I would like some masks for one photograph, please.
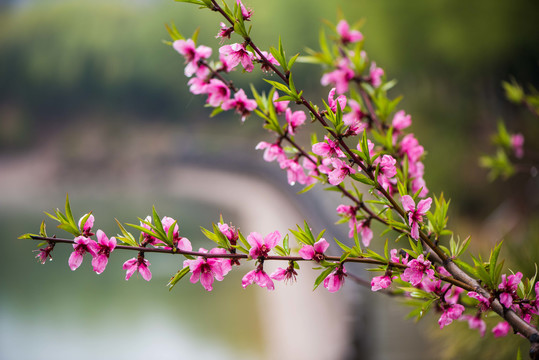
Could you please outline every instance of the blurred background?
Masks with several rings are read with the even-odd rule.
[[[475,332],[458,337],[464,322],[437,331],[436,313],[416,325],[404,319],[407,309],[384,297],[349,282],[342,293],[330,296],[324,288],[311,292],[314,275],[305,269],[294,287],[278,284],[274,294],[259,288],[240,289],[240,279],[249,267],[233,272],[210,293],[184,279],[171,293],[164,285],[181,264],[180,259],[149,256],[154,277],[150,284],[135,276],[127,283],[120,265],[134,254],[115,252],[106,271],[97,277],[91,270],[88,257],[75,273],[66,266],[70,248],[58,245],[53,260],[43,266],[34,260],[35,243],[15,239],[24,232],[38,232],[44,213],[64,206],[65,194],[69,193],[76,217],[93,210],[97,227],[112,235],[118,231],[113,219],[134,223],[156,206],[160,214],[178,218],[182,234],[192,240],[194,248],[211,246],[200,235],[199,226],[209,227],[222,215],[246,232],[257,231],[265,234],[278,228],[282,233],[307,219],[317,231],[328,227],[327,237],[345,238],[348,229],[333,226],[340,199],[316,190],[297,197],[276,164],[265,164],[254,148],[259,141],[271,139],[254,116],[243,124],[231,113],[209,118],[210,110],[203,107],[205,99],[188,93],[182,57],[160,41],[169,38],[163,25],[172,21],[186,37],[200,27],[199,42],[217,48],[218,16],[195,6],[167,1],[106,1],[0,1],[0,232],[4,246],[0,282],[0,359],[128,359],[211,359],[389,359],[463,358],[464,353],[473,358],[494,351],[488,358],[514,358],[517,336],[493,344],[491,333],[482,338]],[[303,53],[306,47],[317,49],[318,30],[324,18],[335,23],[341,13],[351,24],[362,19],[367,52],[386,73],[400,82],[391,95],[405,95],[400,107],[413,116],[415,134],[427,150],[425,178],[431,192],[451,198],[451,228],[463,237],[472,234],[475,252],[483,251],[503,237],[508,268],[517,263],[526,276],[533,276],[533,263],[539,259],[538,180],[523,172],[505,182],[486,183],[486,171],[478,167],[478,156],[494,151],[488,140],[502,117],[511,131],[524,133],[526,160],[537,164],[539,121],[526,111],[506,102],[500,83],[514,78],[523,85],[539,83],[539,3],[525,0],[456,2],[452,1],[317,1],[251,0],[244,3],[254,8],[252,37],[261,48],[275,47],[280,34],[287,54]],[[326,98],[327,90],[319,86],[321,68],[297,64],[295,82],[311,100]],[[257,72],[245,77],[234,74],[235,84],[265,87]],[[66,235],[49,220],[48,234]]]

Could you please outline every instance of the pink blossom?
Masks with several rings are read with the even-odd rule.
[[[140,253],[139,256],[135,258],[132,258],[126,261],[123,265],[123,269],[126,270],[126,281],[130,279],[130,278],[136,270],[140,273],[144,280],[151,281],[152,275],[148,267],[151,265],[148,260],[146,260]]]
[[[390,286],[392,282],[391,276],[387,275],[382,275],[384,276],[380,276],[374,277],[371,281],[371,290],[373,291],[377,291],[383,289],[384,289]]]
[[[401,199],[402,204],[405,211],[408,212],[408,222],[411,227],[411,237],[416,240],[420,239],[419,238],[419,223],[422,222],[423,217],[427,212],[430,208],[432,202],[432,198],[428,198],[420,201],[419,202],[416,209],[415,203],[411,196],[405,194]]]
[[[452,323],[454,319],[455,320],[458,320],[461,316],[465,309],[463,305],[457,304],[450,304],[443,309],[443,312],[438,322],[440,326],[440,329]]]
[[[312,145],[312,150],[314,154],[325,157],[335,156],[340,157],[345,157],[337,142],[332,140],[328,137],[324,135],[325,142],[316,143]]]
[[[69,266],[72,271],[76,270],[81,264],[83,260],[83,255],[87,252],[94,256],[96,255],[91,244],[94,241],[87,237],[83,236],[79,236],[74,239],[73,246],[74,250],[71,254],[68,261]]]
[[[485,312],[490,308],[491,304],[490,300],[480,294],[476,292],[469,292],[466,294],[470,297],[475,299],[479,301],[479,311],[481,312]]]
[[[388,178],[393,178],[397,173],[396,166],[395,168],[396,160],[390,155],[383,155],[383,156],[380,162],[380,169],[383,174]]]
[[[369,80],[372,85],[376,88],[380,86],[382,82],[381,78],[384,74],[384,70],[381,68],[377,67],[375,62],[372,62],[370,67],[369,74]]]
[[[347,100],[346,96],[342,95],[338,96],[335,100],[335,96],[336,88],[332,88],[329,93],[328,96],[328,105],[333,112],[336,113],[337,111],[337,103],[339,104],[341,111],[345,111],[344,110],[346,106]]]
[[[213,107],[218,107],[222,103],[230,98],[230,90],[227,85],[220,80],[216,79],[211,79],[209,83],[205,89],[205,91],[208,95],[207,103]]]
[[[363,36],[359,31],[355,30],[350,31],[350,29],[349,25],[345,20],[341,20],[337,25],[336,29],[342,43],[346,45],[346,44],[358,42],[363,40]]]
[[[423,178],[424,177],[417,177],[412,179],[411,186],[411,191],[414,193],[420,190],[421,188],[421,190],[418,195],[418,196],[423,198],[427,196],[429,191]]]
[[[190,92],[195,95],[206,94],[207,92],[207,87],[209,83],[207,79],[205,78],[193,77],[188,81],[189,89]]]
[[[270,66],[269,64],[275,65],[279,65],[279,63],[274,57],[272,54],[265,51],[261,51],[262,55],[267,61],[267,62],[263,60],[261,56],[257,53],[255,55],[256,59],[261,63],[261,69],[264,73],[265,72],[273,71]]]
[[[258,143],[255,149],[257,150],[261,149],[265,149],[263,157],[264,161],[271,162],[276,160],[280,163],[285,160],[286,160],[286,156],[284,151],[278,142],[273,144],[267,142],[261,141],[263,142]]]
[[[93,252],[95,255],[92,260],[93,269],[97,274],[101,274],[105,270],[110,254],[115,248],[117,243],[115,237],[108,238],[102,230],[98,230],[96,235],[97,235],[98,242],[90,242],[89,244],[92,248]]]
[[[486,323],[481,319],[480,315],[473,316],[469,315],[463,315],[460,320],[467,321],[470,329],[478,329],[482,338],[485,335],[486,331]]]
[[[408,253],[404,253],[405,255],[405,257],[401,259],[398,254],[398,250],[396,249],[392,249],[391,251],[390,249],[390,253],[391,259],[390,257],[391,262],[396,263],[401,263],[405,265],[409,264],[408,263],[409,254]]]
[[[54,243],[49,243],[46,248],[41,248],[37,250],[33,250],[40,252],[35,256],[41,264],[45,264],[45,263],[48,257],[50,261],[52,261],[52,257],[51,253],[54,248]]]
[[[350,61],[346,58],[340,59],[336,69],[334,71],[324,74],[321,79],[321,84],[324,86],[331,84],[335,85],[336,91],[339,94],[343,94],[347,92],[349,87],[349,83],[353,78],[355,74],[353,70],[350,67]]]
[[[233,68],[237,66],[240,62],[244,68],[247,72],[251,72],[254,68],[253,62],[253,55],[249,52],[245,48],[244,44],[234,43],[234,44],[222,46],[219,50],[220,53],[228,57],[229,66]]]
[[[218,227],[222,234],[229,240],[232,245],[235,245],[239,237],[239,235],[235,227],[229,225],[225,223],[218,223]]]
[[[500,301],[505,307],[509,309],[513,303],[513,299],[515,299],[518,297],[517,292],[518,285],[521,281],[523,274],[520,272],[515,273],[517,274],[507,276],[504,273],[502,276],[502,281],[498,287],[502,292],[499,297]]]
[[[279,95],[277,91],[275,91],[272,98],[274,107],[277,114],[280,114],[286,111],[287,107],[288,107],[289,101],[276,101],[279,97]]]
[[[414,286],[417,286],[422,280],[425,275],[430,278],[434,280],[434,271],[430,268],[431,262],[423,258],[423,254],[420,254],[417,259],[414,259],[407,263],[407,267],[401,275],[401,280],[408,282]]]
[[[307,178],[305,182],[306,186],[314,183],[317,181],[315,177],[320,175],[319,174],[318,167],[316,161],[309,156],[307,156],[303,158],[303,168],[308,172],[307,174]]]
[[[424,152],[424,148],[420,145],[418,141],[413,134],[408,134],[401,140],[400,149],[401,154],[407,155],[410,162],[416,162],[420,159]]]
[[[242,4],[241,0],[237,0],[237,5],[240,7],[241,11],[244,21],[249,21],[252,15],[252,9],[248,9]]]
[[[291,135],[295,135],[296,129],[301,125],[305,123],[306,117],[305,113],[302,111],[298,111],[292,112],[289,107],[286,110],[286,121],[288,125],[287,129],[289,134]]]
[[[336,210],[338,214],[348,217],[350,217],[355,216],[357,209],[356,207],[348,205],[344,205],[342,204],[338,206]]]
[[[289,184],[293,186],[297,182],[301,184],[306,184],[309,179],[305,174],[303,169],[295,159],[285,159],[280,162],[281,169],[286,169],[287,173],[287,179]]]
[[[358,234],[361,235],[362,242],[365,247],[368,247],[373,237],[373,233],[370,227],[370,221],[364,220],[357,222],[355,217],[350,220],[349,225],[350,230],[349,231],[349,237],[352,238],[354,237],[354,231],[357,231]]]
[[[245,121],[245,119],[250,113],[252,111],[257,108],[257,104],[255,100],[248,99],[242,88],[237,92],[236,92],[233,99],[226,100],[220,107],[224,110],[228,110],[233,109],[242,116],[242,121]]]
[[[220,54],[219,57],[221,65],[219,70],[228,73],[234,70],[234,66],[231,65],[228,57],[222,54]]]
[[[346,275],[346,271],[344,267],[344,265],[342,265],[339,267],[333,272],[325,278],[323,282],[323,286],[330,292],[337,292],[342,287],[344,283],[344,279]]]
[[[143,243],[152,245],[163,244],[163,242],[162,241],[157,239],[153,236],[145,232],[142,232],[143,238]],[[149,225],[144,222],[151,223],[152,222],[152,218],[151,216],[147,216],[144,221],[146,221],[145,222],[140,221],[140,226],[148,230],[149,231],[153,231]]]
[[[258,268],[247,273],[242,279],[242,285],[244,289],[249,285],[255,283],[261,287],[265,287],[269,290],[274,290],[274,284],[270,277],[265,273],[261,267]]]
[[[264,258],[268,256],[269,251],[275,247],[282,237],[278,231],[274,231],[266,236],[263,240],[262,237],[259,233],[255,232],[251,232],[247,238],[248,243],[251,245],[249,252],[250,257],[254,259],[260,258]]]
[[[201,285],[208,291],[211,291],[214,280],[222,281],[227,273],[231,270],[230,259],[210,258],[205,258],[200,256],[193,260],[185,260],[183,266],[189,268],[192,274],[190,280],[193,284],[200,280]],[[218,248],[210,249],[210,254],[222,254],[227,253],[225,249]],[[207,249],[200,248],[199,252],[207,253]]]
[[[285,269],[280,267],[275,270],[270,276],[271,279],[275,280],[280,281],[284,280],[286,284],[288,281],[295,282],[296,280],[297,273],[295,270],[293,265],[291,264],[290,266]]]
[[[492,332],[496,338],[506,336],[511,328],[511,327],[508,322],[503,321],[503,322],[498,323],[492,330]]]
[[[392,123],[393,128],[398,131],[402,130],[410,126],[412,122],[411,119],[411,115],[405,115],[407,114],[403,111],[405,110],[401,110],[397,112],[396,112],[393,118]]]
[[[332,185],[337,185],[344,181],[345,177],[351,174],[356,173],[356,170],[351,167],[345,162],[339,159],[334,158],[330,160],[334,169],[328,174],[328,182]]]
[[[327,249],[329,247],[329,243],[323,238],[311,245],[302,244],[302,248],[298,252],[301,257],[306,260],[314,260],[318,262],[324,259],[324,253]]]
[[[511,147],[512,147],[516,157],[520,159],[521,158],[523,157],[524,153],[524,147],[523,149],[524,141],[524,137],[523,135],[519,133],[520,134],[515,134],[511,135],[510,141]]]
[[[234,30],[234,28],[233,26],[229,27],[223,22],[220,23],[221,28],[219,32],[216,36],[216,38],[220,38],[224,40],[225,38],[230,39],[231,34]]]
[[[343,123],[348,127],[347,131],[344,135],[353,136],[363,133],[367,126],[367,125],[360,121],[366,116],[361,110],[360,105],[355,100],[351,99],[348,103],[351,109],[351,111],[343,115]]]
[[[201,61],[210,57],[212,52],[212,48],[202,45],[195,48],[195,42],[191,39],[184,40],[180,39],[173,42],[173,48],[179,53],[184,56],[187,64],[185,70],[185,76],[190,77],[196,73],[199,78],[203,74],[207,74],[207,66],[201,64]]]
[[[94,224],[94,216],[90,214],[86,220],[84,224],[82,224],[83,219],[89,214],[85,214],[80,218],[78,223],[79,229],[80,229],[83,236],[88,237],[93,235],[95,234],[91,232],[91,230]]]

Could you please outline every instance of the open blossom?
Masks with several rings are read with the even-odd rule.
[[[332,185],[337,185],[344,181],[345,177],[351,174],[357,173],[355,169],[354,169],[345,162],[339,159],[334,158],[330,160],[334,169],[328,174],[328,182]]]
[[[339,95],[335,100],[335,96],[336,88],[332,88],[329,93],[328,96],[328,105],[333,112],[337,112],[337,102],[342,112],[345,108],[346,107],[347,99],[345,95]]]
[[[279,97],[279,95],[277,91],[275,91],[272,98],[274,107],[277,114],[279,114],[284,113],[287,109],[288,105],[290,101],[276,101]]]
[[[511,327],[508,322],[503,321],[503,322],[498,323],[492,330],[494,337],[502,337],[506,336],[511,328]]]
[[[230,259],[210,258],[206,258],[199,256],[197,259],[184,261],[184,267],[189,267],[190,271],[192,274],[190,280],[193,284],[200,280],[201,285],[208,291],[211,291],[214,280],[222,281],[224,277],[231,269]],[[221,248],[215,248],[210,250],[210,254],[222,254],[226,253],[226,250]],[[199,252],[207,253],[209,251],[200,247]]]
[[[189,77],[196,73],[197,75],[206,74],[208,70],[206,66],[201,64],[200,61],[208,58],[211,56],[212,50],[211,48],[203,45],[196,47],[194,41],[191,39],[184,40],[180,39],[173,42],[173,48],[179,53],[184,56],[187,64],[184,71],[186,76]]]
[[[414,259],[408,262],[407,267],[401,275],[402,280],[410,283],[414,286],[417,286],[422,280],[425,275],[430,278],[434,280],[434,270],[430,269],[431,263],[430,261],[424,259],[423,254],[420,254],[417,259]]]
[[[375,62],[372,62],[370,67],[369,74],[369,79],[371,84],[376,88],[380,86],[382,82],[381,78],[384,74],[384,70],[381,68],[377,67]]]
[[[345,157],[337,142],[332,140],[328,136],[324,136],[325,141],[323,142],[316,143],[312,145],[312,150],[314,154],[325,157],[337,156],[338,157]]]
[[[269,64],[275,65],[279,65],[279,63],[274,57],[272,54],[265,51],[261,51],[262,55],[267,61],[267,62],[264,61],[261,56],[257,53],[256,52],[255,57],[261,64],[261,70],[265,72],[273,71],[270,66]]]
[[[524,136],[521,134],[513,134],[510,139],[510,143],[515,155],[519,159],[523,157],[524,153],[524,148],[523,150],[524,142]]]
[[[98,230],[96,235],[99,242],[90,242],[89,244],[92,248],[93,252],[95,255],[92,260],[93,269],[97,274],[101,274],[105,270],[110,254],[115,248],[117,243],[115,237],[108,238],[102,230]]]
[[[408,134],[401,140],[400,147],[400,151],[402,155],[407,155],[410,162],[415,162],[419,161],[424,152],[423,146],[419,145],[418,141],[413,134]]]
[[[142,233],[143,237],[143,243],[146,244],[154,245],[161,243],[162,245],[162,241],[147,233],[144,232]],[[144,221],[146,222],[140,222],[140,226],[148,230],[149,231],[153,231],[149,225],[146,223],[150,223],[152,222],[152,218],[151,216],[147,216]]]
[[[234,27],[232,26],[229,27],[223,22],[220,23],[221,28],[219,32],[216,36],[216,38],[217,38],[226,39],[224,38],[230,39],[231,34],[234,30]]]
[[[405,265],[409,264],[408,263],[409,254],[405,252],[404,253],[404,258],[401,259],[399,256],[398,251],[397,249],[391,249],[390,252],[390,258],[391,262],[396,263],[401,263]]]
[[[238,232],[235,227],[229,225],[225,223],[218,223],[218,227],[222,234],[229,240],[232,245],[235,245],[239,237]]]
[[[342,204],[338,206],[336,210],[338,214],[342,215],[346,217],[350,217],[355,216],[357,209],[356,207],[348,205],[344,205]]]
[[[234,94],[234,98],[225,101],[220,107],[224,110],[228,110],[233,109],[242,116],[242,121],[245,121],[245,119],[250,113],[252,110],[256,109],[257,105],[255,100],[248,99],[242,88]]]
[[[280,162],[280,168],[287,171],[287,179],[289,184],[293,186],[297,182],[301,184],[306,184],[310,178],[306,175],[305,175],[303,167],[294,159],[285,159]]]
[[[45,263],[48,257],[52,261],[52,257],[51,253],[54,248],[55,244],[53,243],[49,243],[46,248],[41,248],[37,250],[33,250],[40,252],[35,256],[41,264],[45,264]]]
[[[222,46],[219,50],[220,53],[228,57],[227,60],[229,62],[229,66],[232,68],[236,67],[240,62],[244,68],[247,72],[251,72],[254,68],[253,62],[253,56],[250,52],[246,50],[244,44],[234,43],[234,44]]]
[[[479,330],[480,334],[483,338],[486,332],[486,323],[481,319],[480,315],[473,316],[469,315],[463,315],[460,320],[467,321],[470,329],[475,329]]]
[[[346,44],[353,43],[363,40],[363,36],[359,31],[355,30],[350,31],[350,29],[349,24],[344,20],[342,20],[337,24],[336,29],[342,43],[346,45]]]
[[[336,69],[331,72],[324,74],[321,79],[321,84],[324,86],[331,84],[335,86],[337,94],[343,94],[347,92],[349,87],[349,83],[353,78],[355,74],[351,67],[351,62],[347,58],[343,58],[339,60],[339,61]]]
[[[276,160],[280,163],[286,160],[286,155],[280,144],[281,143],[274,143],[272,144],[267,142],[261,141],[263,142],[258,143],[255,150],[265,149],[263,157],[264,161],[271,162]]]
[[[250,257],[254,259],[261,257],[265,258],[268,254],[277,244],[280,241],[281,237],[280,233],[278,231],[274,231],[266,236],[263,240],[262,237],[259,233],[255,232],[251,232],[247,238],[248,243],[251,245],[249,252]]]
[[[390,155],[383,155],[381,160],[380,163],[380,169],[383,174],[388,178],[393,178],[397,173],[396,166],[395,168],[396,160]]]
[[[427,212],[430,208],[432,202],[432,198],[429,198],[419,201],[416,208],[415,202],[410,195],[404,195],[401,199],[402,204],[404,209],[408,214],[408,222],[411,228],[411,237],[416,240],[420,239],[419,238],[419,223],[422,222],[423,217]]]
[[[504,273],[502,276],[502,281],[498,287],[502,292],[499,297],[500,301],[505,307],[509,309],[513,303],[513,300],[517,298],[517,291],[518,285],[521,281],[523,274],[520,272],[515,273],[517,274],[507,276]]]
[[[465,309],[463,305],[457,304],[448,304],[443,310],[443,312],[438,322],[440,326],[440,329],[452,323],[454,319],[455,320],[458,320],[461,316]]]
[[[324,253],[327,249],[329,247],[329,243],[323,238],[311,245],[303,244],[302,248],[298,252],[301,257],[306,260],[314,260],[318,262],[324,259]]]
[[[163,226],[164,232],[168,235],[169,231],[174,223],[173,234],[173,240],[174,246],[181,250],[186,251],[192,251],[192,245],[189,239],[179,236],[179,228],[176,220],[170,217],[164,216],[161,221]],[[168,246],[164,248],[169,248]]]
[[[88,237],[94,235],[91,231],[92,228],[94,224],[94,216],[90,214],[83,225],[82,222],[88,214],[84,214],[79,220],[78,224],[79,228],[81,231],[83,236]]]
[[[222,103],[230,98],[230,90],[227,85],[220,80],[216,79],[211,79],[206,87],[205,86],[205,91],[208,95],[207,103],[212,107],[216,107],[222,104]]]
[[[349,237],[353,239],[355,230],[361,236],[362,242],[365,247],[368,247],[373,237],[372,229],[370,229],[370,222],[366,220],[362,220],[358,222],[354,216],[349,222]]]
[[[301,125],[305,123],[306,117],[305,113],[302,111],[298,111],[292,112],[289,107],[286,110],[286,120],[288,125],[287,129],[289,134],[291,135],[295,135],[296,129]]]
[[[244,289],[249,285],[253,284],[253,283],[258,285],[261,287],[265,287],[269,290],[274,290],[274,284],[270,277],[264,271],[261,267],[257,267],[257,269],[251,271],[246,274],[242,279],[242,285]]]
[[[399,110],[401,111],[396,112],[393,118],[392,123],[393,128],[398,131],[402,130],[410,126],[412,122],[411,117],[411,115],[406,115],[405,111],[403,110]]]
[[[252,15],[252,9],[247,9],[240,0],[237,0],[237,5],[240,7],[243,18],[245,21],[249,21]]]
[[[143,256],[139,254],[136,258],[132,258],[126,261],[123,265],[123,269],[126,270],[126,281],[130,279],[130,278],[136,270],[140,273],[144,280],[151,281],[152,275],[149,269],[149,265],[151,265],[148,260],[146,260]]]
[[[343,122],[348,128],[345,134],[349,136],[354,136],[362,133],[367,128],[367,124],[361,121],[366,115],[361,111],[361,107],[357,101],[350,99],[348,103],[351,109],[351,111],[343,115]]]
[[[384,276],[380,276],[374,277],[371,281],[371,290],[373,291],[377,291],[383,289],[384,289],[390,286],[392,282],[391,276],[387,275],[382,275]]]
[[[469,292],[466,294],[470,297],[475,299],[479,301],[479,306],[478,304],[479,310],[480,312],[484,312],[488,310],[490,308],[491,304],[490,300],[480,294],[476,292]]]
[[[190,92],[195,95],[206,94],[207,92],[207,87],[209,83],[207,79],[205,78],[193,77],[188,81],[189,89]]]
[[[293,282],[296,281],[297,272],[295,270],[293,264],[290,264],[286,269],[278,267],[270,276],[271,279],[275,280],[280,281],[284,280],[286,284],[289,281]]]
[[[323,286],[330,292],[337,292],[342,287],[344,283],[344,279],[346,275],[346,271],[344,267],[344,265],[342,265],[339,267],[333,272],[325,278],[323,282]]]
[[[96,255],[91,244],[94,241],[87,237],[83,236],[79,236],[74,239],[73,249],[75,250],[71,254],[68,261],[69,266],[72,271],[76,270],[81,264],[83,260],[83,257],[86,252],[90,253],[93,257]]]

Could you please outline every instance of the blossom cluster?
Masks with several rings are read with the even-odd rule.
[[[349,263],[368,263],[379,267],[373,270],[384,273],[370,280],[371,291],[392,292],[393,283],[398,293],[423,298],[440,313],[438,323],[441,329],[456,320],[465,321],[482,335],[486,332],[485,315],[493,310],[506,319],[492,329],[494,336],[506,335],[511,327],[520,332],[539,314],[539,282],[528,281],[524,287],[522,273],[501,274],[501,265],[497,263],[498,246],[488,263],[477,261],[465,269],[478,277],[474,279],[459,267],[460,256],[468,244],[443,237],[453,234],[446,228],[448,203],[443,197],[431,197],[424,178],[424,148],[408,129],[412,126],[412,116],[397,108],[399,99],[389,100],[386,91],[394,85],[385,79],[385,71],[370,60],[363,48],[364,35],[342,19],[332,29],[337,35],[329,51],[323,34],[322,52],[311,52],[313,57],[303,59],[325,66],[320,85],[331,86],[326,97],[318,103],[304,98],[293,82],[291,68],[297,57],[287,60],[281,44],[278,49],[260,50],[248,35],[244,23],[252,19],[253,12],[237,0],[233,10],[219,7],[215,1],[203,0],[199,4],[220,13],[229,24],[221,23],[216,37],[221,41],[218,61],[211,60],[213,49],[182,37],[177,30],[170,31],[173,41],[171,45],[185,60],[184,74],[188,77],[189,90],[194,94],[207,96],[206,103],[215,113],[232,109],[244,120],[254,112],[264,121],[264,127],[272,133],[274,140],[258,142],[255,149],[263,151],[263,160],[276,163],[285,171],[290,185],[301,184],[304,192],[319,184],[342,195],[346,200],[335,209],[342,222],[348,224],[348,242],[335,241],[342,250],[340,257],[327,255],[330,244],[321,234],[314,236],[309,225],[291,231],[297,241],[297,248],[292,249],[286,236],[275,231],[264,236],[254,231],[244,238],[239,230],[221,220],[211,231],[203,229],[204,236],[218,244],[208,250],[202,247],[195,253],[188,238],[180,236],[178,221],[170,217],[159,217],[155,211],[137,225],[130,225],[141,232],[138,241],[120,225],[122,234],[109,239],[102,230],[92,233],[94,218],[90,213],[82,217],[76,229],[67,204],[65,215],[50,216],[76,236],[68,263],[73,271],[80,266],[86,253],[91,254],[93,270],[98,274],[104,271],[111,253],[117,246],[138,251],[138,255],[123,263],[127,281],[136,271],[148,282],[152,276],[145,253],[152,251],[184,255],[183,267],[170,280],[171,287],[190,272],[190,283],[200,282],[204,289],[212,292],[215,280],[220,281],[243,259],[254,261],[254,268],[244,275],[241,282],[243,289],[253,284],[271,291],[275,288],[274,281],[295,282],[300,261],[310,261],[322,270],[314,286],[322,285],[330,292],[340,291],[346,278],[353,278]],[[272,86],[270,92],[260,94],[253,89],[253,99],[224,77],[237,68],[252,73],[259,64],[261,72],[276,75],[282,82],[268,81]],[[374,235],[370,225],[377,221],[400,238],[409,239],[410,249],[389,249],[387,242],[382,255],[370,248]],[[313,134],[308,145],[295,138],[306,127],[308,118],[324,128],[323,140]],[[50,257],[56,241],[42,234],[48,244],[36,257],[43,263]],[[264,268],[265,262],[274,260],[286,261],[287,265],[268,275]],[[522,154],[523,139],[516,135],[509,139],[516,158]],[[466,305],[477,307],[474,314],[466,313]],[[520,320],[509,320],[505,313],[515,313]],[[233,33],[243,38],[240,42],[232,42]],[[450,246],[440,246],[438,242],[447,240]],[[291,250],[297,250],[298,256],[291,255]]]

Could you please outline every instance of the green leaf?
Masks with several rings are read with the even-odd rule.
[[[177,272],[169,281],[167,285],[169,287],[169,291],[186,275],[189,273],[190,269],[189,267],[185,267]]]

